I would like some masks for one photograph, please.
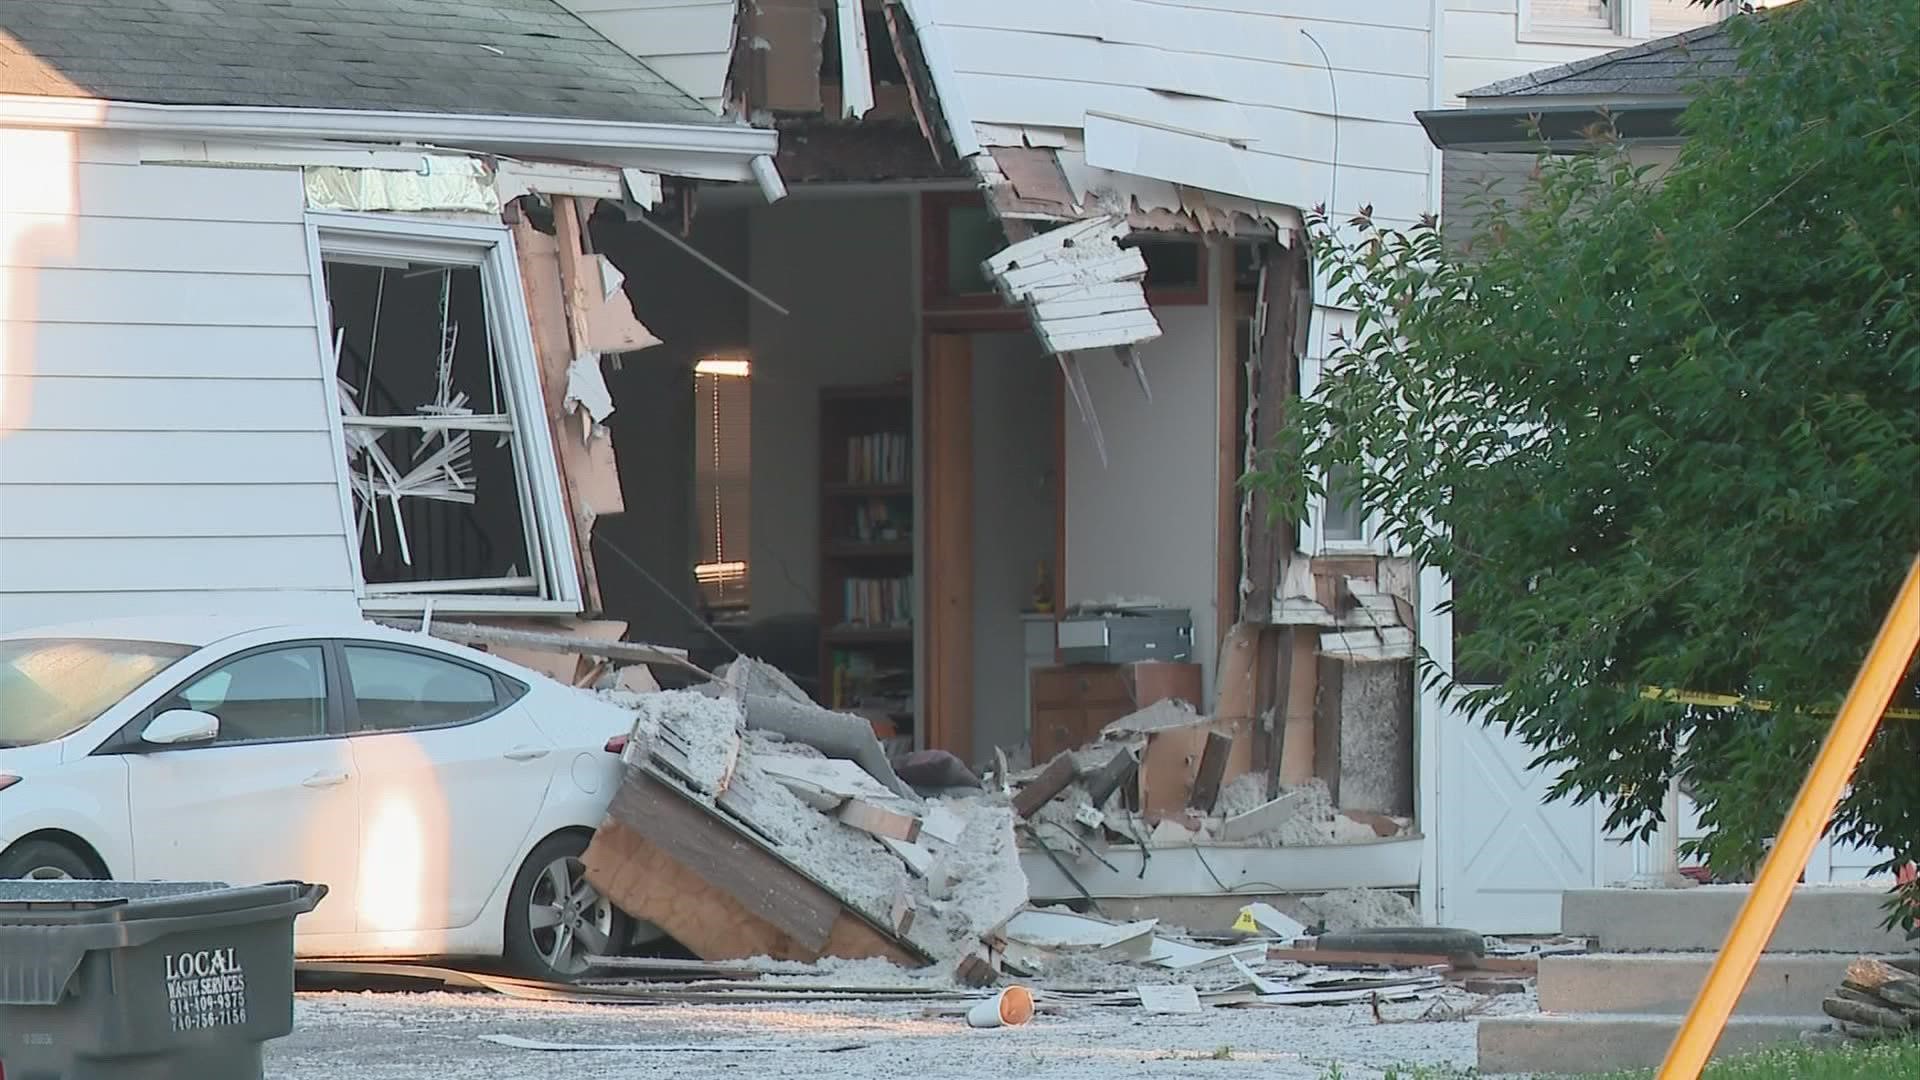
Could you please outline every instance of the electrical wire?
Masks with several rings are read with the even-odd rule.
[[[745,654],[735,644],[723,635],[708,621],[690,607],[616,544],[602,535],[594,534],[593,542],[604,547],[650,584],[717,641],[733,653],[736,659],[745,659]]]

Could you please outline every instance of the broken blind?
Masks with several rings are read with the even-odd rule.
[[[738,357],[711,357],[701,360],[695,367],[695,501],[699,546],[696,553],[695,578],[703,596],[711,607],[746,607],[749,599],[749,535],[751,383],[748,362]]]

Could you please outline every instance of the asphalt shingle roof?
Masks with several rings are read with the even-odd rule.
[[[1532,98],[1587,96],[1686,97],[1699,81],[1730,76],[1737,71],[1738,50],[1727,31],[1728,20],[1652,41],[1496,82],[1464,93],[1466,99],[1525,97]]]
[[[641,122],[722,123],[714,114],[551,0],[0,0],[0,93],[90,98],[163,104],[230,105],[525,116]]]

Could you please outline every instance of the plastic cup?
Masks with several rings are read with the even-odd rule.
[[[976,1028],[992,1028],[1022,1025],[1031,1019],[1035,1012],[1032,993],[1026,988],[1016,985],[1003,988],[991,998],[979,1002],[970,1009],[967,1015],[969,1025]]]

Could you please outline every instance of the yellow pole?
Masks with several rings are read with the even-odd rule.
[[[1697,1080],[1785,907],[1793,889],[1920,642],[1920,560],[1917,556],[1855,681],[1716,960],[1713,967],[1666,1057],[1658,1080]]]

